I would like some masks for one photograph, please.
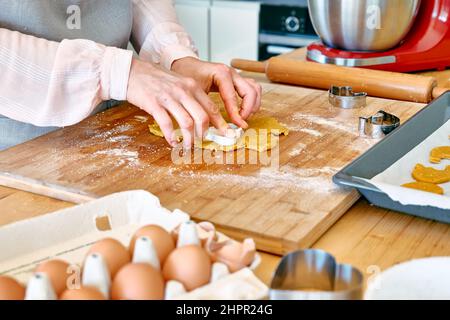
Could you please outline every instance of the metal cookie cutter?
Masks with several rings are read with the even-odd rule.
[[[361,272],[350,265],[344,264],[338,264],[333,256],[324,251],[311,249],[309,250],[302,250],[293,252],[283,257],[276,270],[272,280],[269,295],[271,300],[353,300],[362,299],[363,276]]]
[[[400,119],[396,116],[388,113],[380,109],[375,115],[368,117],[359,117],[359,132],[360,136],[378,139],[383,137],[389,134],[395,129],[400,126]]]
[[[346,86],[342,87],[338,86],[331,86],[329,93],[329,102],[335,107],[346,109],[362,108],[366,106],[367,93],[362,92],[360,93],[354,93],[352,87]]]

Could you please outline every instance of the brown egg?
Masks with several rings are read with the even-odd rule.
[[[57,296],[61,295],[63,291],[67,290],[67,281],[70,275],[68,272],[68,269],[70,265],[66,262],[61,260],[51,260],[45,262],[41,264],[36,268],[35,272],[39,272],[47,274],[48,277]]]
[[[150,265],[145,263],[130,263],[120,270],[113,281],[111,289],[111,298],[114,300],[160,300],[164,299],[164,281],[160,272]]]
[[[14,279],[6,276],[0,276],[0,300],[24,300],[25,294],[25,287],[23,286],[18,282]]]
[[[118,271],[125,265],[131,261],[131,256],[125,246],[124,246],[118,241],[114,239],[110,238],[105,238],[95,243],[90,249],[87,255],[91,254],[96,253],[102,256],[105,261],[107,265],[112,278],[113,278]]]
[[[187,290],[190,291],[209,283],[211,275],[211,261],[209,256],[203,248],[193,245],[188,245],[174,250],[168,257],[163,267],[163,275],[165,280],[176,280],[182,283]]]
[[[163,264],[167,257],[175,248],[175,243],[172,237],[166,230],[159,226],[155,225],[147,225],[137,230],[133,236],[130,242],[129,250],[131,255],[133,254],[134,250],[135,243],[138,238],[144,236],[149,237],[152,241],[159,258],[161,265]]]
[[[66,290],[61,294],[60,299],[61,300],[105,300],[105,298],[103,294],[96,288],[92,287],[82,287],[78,289],[70,289]]]

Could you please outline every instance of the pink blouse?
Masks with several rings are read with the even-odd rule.
[[[39,126],[67,126],[79,122],[90,115],[98,104],[108,99],[126,100],[128,80],[133,52],[128,50],[105,46],[89,40],[64,40],[59,43],[0,28],[0,114],[18,121],[29,123]],[[131,41],[141,59],[161,64],[165,69],[170,69],[172,62],[180,58],[190,56],[196,57],[196,50],[190,37],[178,23],[173,5],[171,0],[133,0],[133,24]]]

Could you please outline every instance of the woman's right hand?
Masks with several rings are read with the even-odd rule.
[[[222,116],[218,107],[209,97],[196,81],[190,78],[183,77],[170,71],[166,71],[152,64],[137,59],[133,59],[129,79],[127,97],[128,101],[152,115],[160,127],[166,139],[172,147],[178,144],[171,117],[172,116],[178,124],[181,130],[183,137],[183,143],[185,147],[191,147],[194,141],[195,136],[203,137],[210,125],[210,123],[225,134],[229,126]]]

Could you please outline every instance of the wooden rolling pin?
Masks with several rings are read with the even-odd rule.
[[[238,59],[232,60],[231,64],[234,68],[254,72],[265,73],[269,80],[274,82],[297,85],[328,90],[332,85],[341,86],[351,86],[355,92],[365,92],[372,96],[391,99],[424,103],[428,103],[450,89],[438,87],[437,80],[432,77],[359,68],[343,67],[334,65],[303,61],[284,58],[274,57],[265,62],[260,62]]]

